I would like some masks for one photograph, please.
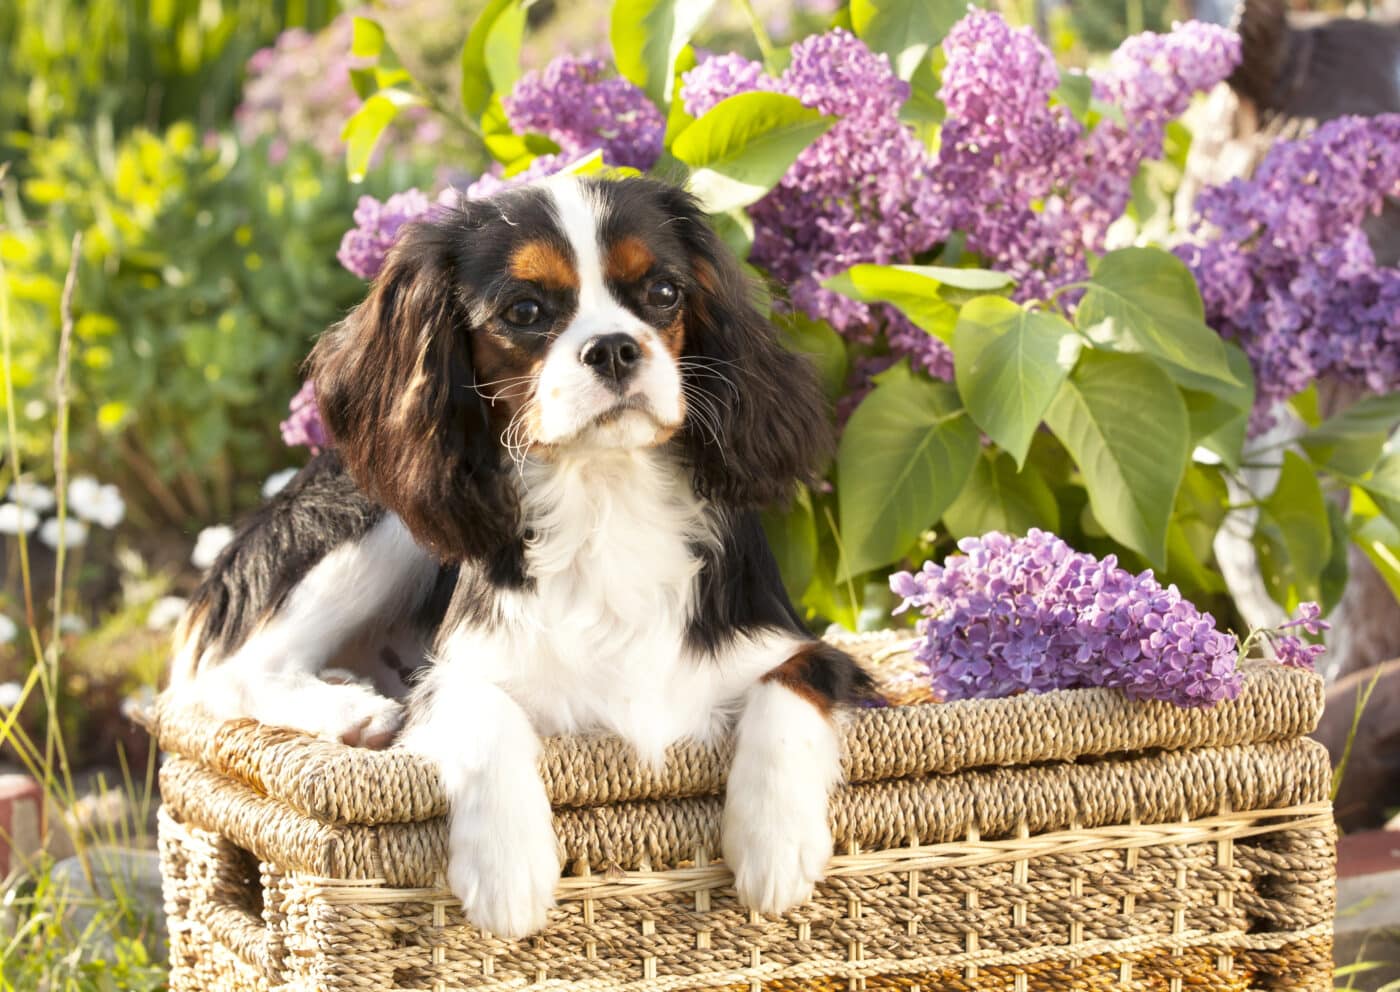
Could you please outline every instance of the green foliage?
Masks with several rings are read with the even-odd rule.
[[[74,128],[34,144],[22,197],[9,196],[0,251],[13,302],[15,333],[14,375],[22,445],[32,456],[50,450],[47,416],[56,362],[59,296],[74,231],[84,232],[75,306],[73,443],[91,456],[84,468],[123,482],[136,511],[182,523],[228,517],[231,487],[250,501],[253,484],[290,459],[277,437],[277,414],[299,383],[297,369],[312,339],[362,296],[364,285],[337,266],[334,256],[359,192],[311,150],[295,149],[281,164],[270,164],[263,148],[240,149],[232,140],[200,141],[192,126],[176,125],[160,136],[139,129],[120,142]],[[400,188],[410,177],[394,174],[373,186]]]
[[[1223,339],[1204,322],[1204,309],[1194,280],[1184,263],[1165,250],[1153,248],[1127,248],[1107,254],[1095,268],[1076,314],[1076,324],[1098,343],[1123,351],[1142,351],[1157,358],[1183,385],[1237,389],[1241,386],[1230,368]]]
[[[13,883],[0,894],[0,911],[6,918],[5,940],[0,945],[0,990],[19,992],[42,989],[66,992],[159,992],[167,987],[168,970],[161,959],[164,936],[155,931],[153,916],[129,898],[100,900],[75,892],[52,872],[52,862],[46,859],[35,865],[32,878]]]
[[[158,128],[182,120],[194,122],[200,130],[225,126],[238,98],[245,62],[256,49],[271,42],[282,29],[298,26],[316,31],[339,12],[337,0],[8,0],[0,6],[0,52],[4,52],[4,72],[0,74],[0,160],[14,133],[27,132],[40,137],[51,136],[71,122],[111,121],[118,133],[138,124]]]
[[[932,47],[937,45],[952,26],[966,11],[966,5],[953,0],[852,0],[849,8],[853,30],[872,50],[887,54],[898,75],[907,80],[911,78]]]
[[[660,108],[671,104],[675,88],[675,65],[695,32],[708,15],[714,0],[616,0],[613,6],[611,24],[611,40],[614,57],[619,73],[645,91]]]
[[[979,451],[977,433],[952,384],[931,382],[916,376],[901,362],[877,378],[875,387],[848,421],[839,449],[837,473],[841,528],[846,540],[846,560],[841,575],[857,575],[897,562],[958,495],[971,472]]]
[[[1182,399],[1163,369],[1145,357],[1092,350],[1085,352],[1046,413],[1046,422],[1078,465],[1096,518],[1114,539],[1145,556],[1160,570],[1166,566],[1166,533],[1175,498],[1190,455],[1187,414]]]
[[[1284,454],[1280,477],[1271,495],[1259,504],[1259,521],[1254,540],[1262,575],[1272,598],[1291,610],[1301,601],[1322,599],[1321,578],[1331,554],[1331,530],[1324,496],[1316,474],[1303,458],[1291,450]]]
[[[969,302],[960,313],[953,340],[956,380],[960,393],[978,427],[1013,457],[1017,466],[1024,465],[1033,435],[1076,361],[1081,343],[1070,324],[1057,314],[1026,310],[1000,297],[982,297]]]
[[[953,351],[953,382],[936,382],[900,362],[882,373],[856,404],[848,374],[891,359],[878,334],[841,336],[826,322],[777,310],[775,320],[793,350],[810,355],[828,393],[849,415],[827,487],[801,493],[792,507],[766,512],[763,521],[791,592],[811,618],[855,625],[887,609],[886,577],[891,570],[946,553],[955,538],[992,529],[1050,528],[1084,551],[1117,555],[1130,569],[1150,566],[1198,598],[1222,594],[1226,586],[1213,558],[1214,538],[1227,521],[1256,512],[1256,545],[1267,555],[1273,593],[1288,606],[1307,596],[1332,601],[1345,583],[1347,542],[1361,546],[1400,594],[1400,458],[1384,457],[1386,440],[1400,420],[1396,397],[1364,401],[1313,428],[1283,455],[1280,486],[1262,497],[1246,489],[1246,430],[1254,400],[1254,376],[1244,352],[1206,325],[1200,295],[1187,266],[1162,248],[1139,245],[1096,258],[1091,277],[1040,302],[1012,303],[1013,279],[985,269],[955,231],[913,264],[859,264],[824,280],[824,287],[863,303],[891,306]],[[666,117],[665,150],[653,172],[671,179],[685,173],[724,241],[746,259],[755,233],[746,209],[774,187],[798,155],[834,123],[790,97],[767,92],[740,93],[693,120],[676,99],[676,77],[694,64],[704,22],[711,5],[662,0],[615,0],[610,33],[618,72],[642,88]],[[835,18],[891,60],[912,91],[900,115],[931,148],[937,148],[945,109],[938,98],[944,56],[937,43],[965,8],[942,0],[856,0]],[[518,0],[491,0],[473,27],[462,57],[462,131],[479,135],[509,176],[556,148],[539,136],[512,133],[501,103],[516,72]],[[1167,128],[1166,162],[1147,165],[1128,214],[1141,242],[1169,233],[1169,213],[1159,208],[1181,171],[1190,135],[1175,121]],[[1123,122],[1121,109],[1094,99],[1087,75],[1066,73],[1052,99],[1089,127],[1107,118]],[[788,59],[752,16],[753,42],[771,72]],[[1161,10],[1151,5],[1128,8],[1132,19],[1153,27]],[[412,80],[376,82],[415,98],[430,99]],[[1350,491],[1350,510],[1325,497],[1333,488]],[[574,167],[601,172],[609,165],[596,155]]]
[[[754,203],[776,184],[799,154],[833,124],[834,120],[804,106],[795,97],[767,92],[746,92],[727,98],[685,129],[675,139],[669,151],[691,168],[690,187],[707,211],[720,213]]]
[[[889,303],[899,308],[912,323],[949,344],[959,315],[955,305],[959,298],[959,291],[978,294],[1010,289],[1014,282],[1007,275],[980,269],[961,269],[942,266],[888,265],[860,264],[823,281],[823,286],[858,301],[868,303]]]

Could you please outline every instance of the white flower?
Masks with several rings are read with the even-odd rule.
[[[33,510],[20,504],[10,503],[0,504],[0,533],[9,534],[27,534],[33,531],[39,524],[39,515]]]
[[[177,596],[163,596],[156,600],[149,610],[146,623],[148,628],[155,631],[167,630],[173,628],[183,614],[187,604],[187,600]]]
[[[0,614],[0,644],[7,644],[13,641],[16,637],[18,633],[18,627],[14,621],[7,616]]]
[[[137,720],[143,714],[148,712],[154,704],[156,696],[154,688],[150,686],[142,686],[132,694],[124,698],[120,706],[120,713],[129,720]]]
[[[55,517],[44,521],[39,530],[40,540],[45,544],[56,549],[61,546],[68,548],[80,547],[86,543],[89,528],[83,521],[70,518],[65,520],[60,527],[60,520]]]
[[[22,478],[12,485],[9,492],[9,497],[11,501],[39,513],[45,512],[53,508],[55,504],[55,498],[52,490],[31,480]]]
[[[10,682],[0,683],[0,706],[7,710],[12,710],[20,703],[23,692],[23,687],[19,682]]]
[[[112,484],[103,485],[91,476],[80,476],[73,479],[69,486],[68,497],[70,507],[77,516],[110,530],[122,521],[125,514],[125,503],[118,488]]]
[[[59,634],[83,634],[89,629],[88,622],[76,614],[66,613],[59,617],[57,626]]]
[[[270,499],[282,490],[295,476],[299,470],[295,468],[290,468],[271,474],[265,481],[262,487],[262,495],[265,500]]]
[[[215,525],[201,530],[191,555],[191,562],[200,569],[207,569],[211,567],[220,552],[233,538],[233,529],[227,525]]]

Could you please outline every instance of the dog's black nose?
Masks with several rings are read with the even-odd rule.
[[[591,339],[582,350],[580,360],[602,378],[618,385],[624,383],[636,369],[642,358],[642,349],[633,337],[624,333],[612,333]]]

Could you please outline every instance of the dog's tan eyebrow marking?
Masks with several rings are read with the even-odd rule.
[[[534,240],[521,245],[510,257],[509,273],[517,279],[539,283],[549,289],[578,289],[579,277],[574,265],[559,249],[544,241]]]
[[[611,281],[623,283],[631,283],[640,280],[652,269],[656,261],[654,254],[641,238],[629,235],[620,239],[610,247],[605,266],[606,277]]]

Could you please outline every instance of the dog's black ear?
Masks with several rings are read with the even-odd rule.
[[[707,498],[739,509],[783,502],[792,496],[796,483],[813,483],[828,463],[833,445],[832,414],[811,361],[784,348],[777,331],[755,305],[755,286],[727,246],[718,238],[693,198],[678,190],[669,190],[666,203],[690,255],[694,284],[687,301],[682,373],[688,406],[702,408],[687,415],[680,437],[699,492]]]
[[[363,303],[319,340],[308,359],[322,418],[352,478],[371,496],[399,516],[419,543],[445,561],[479,560],[495,563],[519,543],[519,508],[515,490],[504,471],[498,432],[474,383],[467,298],[459,279],[460,246],[469,233],[464,216],[454,214],[405,228]]]

